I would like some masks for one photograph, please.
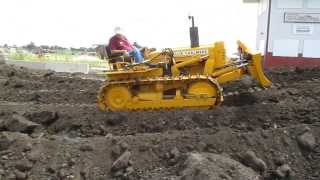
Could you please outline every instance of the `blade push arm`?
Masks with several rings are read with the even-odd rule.
[[[179,76],[180,74],[180,68],[181,68],[195,64],[205,61],[210,57],[208,56],[202,56],[204,57],[197,58],[193,58],[189,60],[187,60],[183,62],[175,64],[171,67],[171,71],[174,76]]]

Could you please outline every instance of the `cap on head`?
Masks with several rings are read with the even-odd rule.
[[[120,34],[123,35],[123,29],[120,27],[115,27],[114,30],[115,35],[116,34]]]

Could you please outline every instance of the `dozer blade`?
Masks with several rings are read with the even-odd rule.
[[[260,53],[252,53],[249,49],[244,43],[239,40],[237,42],[239,53],[240,53],[249,57],[250,57],[249,59],[250,63],[248,67],[249,71],[249,72],[253,78],[259,82],[261,86],[266,87],[270,87],[272,83],[271,82],[265,75],[263,70],[262,61],[262,57]]]
[[[261,86],[266,87],[270,87],[272,83],[271,82],[266,76],[264,73],[262,63],[262,58],[261,54],[253,54],[252,57],[250,65],[248,66],[249,72],[253,78],[259,82]]]

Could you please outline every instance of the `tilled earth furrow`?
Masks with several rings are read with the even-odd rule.
[[[96,94],[102,82],[101,77],[91,77],[81,74],[64,74],[47,71],[41,72],[1,65],[0,67],[0,179],[35,179],[39,180],[56,179],[78,179],[85,180],[108,179],[164,179],[177,180],[191,178],[184,175],[186,171],[186,158],[190,157],[190,153],[215,154],[230,158],[258,174],[262,174],[264,180],[287,178],[318,180],[320,168],[319,164],[320,158],[320,73],[320,69],[302,70],[283,70],[266,72],[274,83],[271,88],[265,89],[259,88],[255,85],[245,85],[242,81],[230,83],[224,87],[225,100],[221,106],[211,110],[186,109],[182,110],[168,110],[133,112],[101,112],[96,106]],[[237,179],[235,171],[239,164],[235,165],[223,172],[218,169],[213,169],[209,172],[219,172],[219,179]],[[194,177],[201,179],[206,179],[208,171],[199,165],[195,169]],[[245,157],[255,155],[253,162],[248,163]],[[122,166],[118,169],[114,170],[116,166]],[[253,166],[254,162],[261,162]]]

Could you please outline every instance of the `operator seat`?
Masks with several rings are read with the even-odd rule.
[[[106,51],[109,61],[109,68],[111,64],[112,65],[112,69],[116,70],[117,69],[121,69],[121,67],[125,66],[123,65],[129,64],[133,62],[133,58],[129,56],[126,56],[121,53],[112,53],[112,51],[110,47],[108,46],[106,46]]]
[[[112,51],[110,47],[108,46],[106,46],[106,50],[108,58],[110,59],[110,63],[124,62],[128,62],[131,63],[132,61],[132,57],[123,55],[122,53],[112,53]]]

